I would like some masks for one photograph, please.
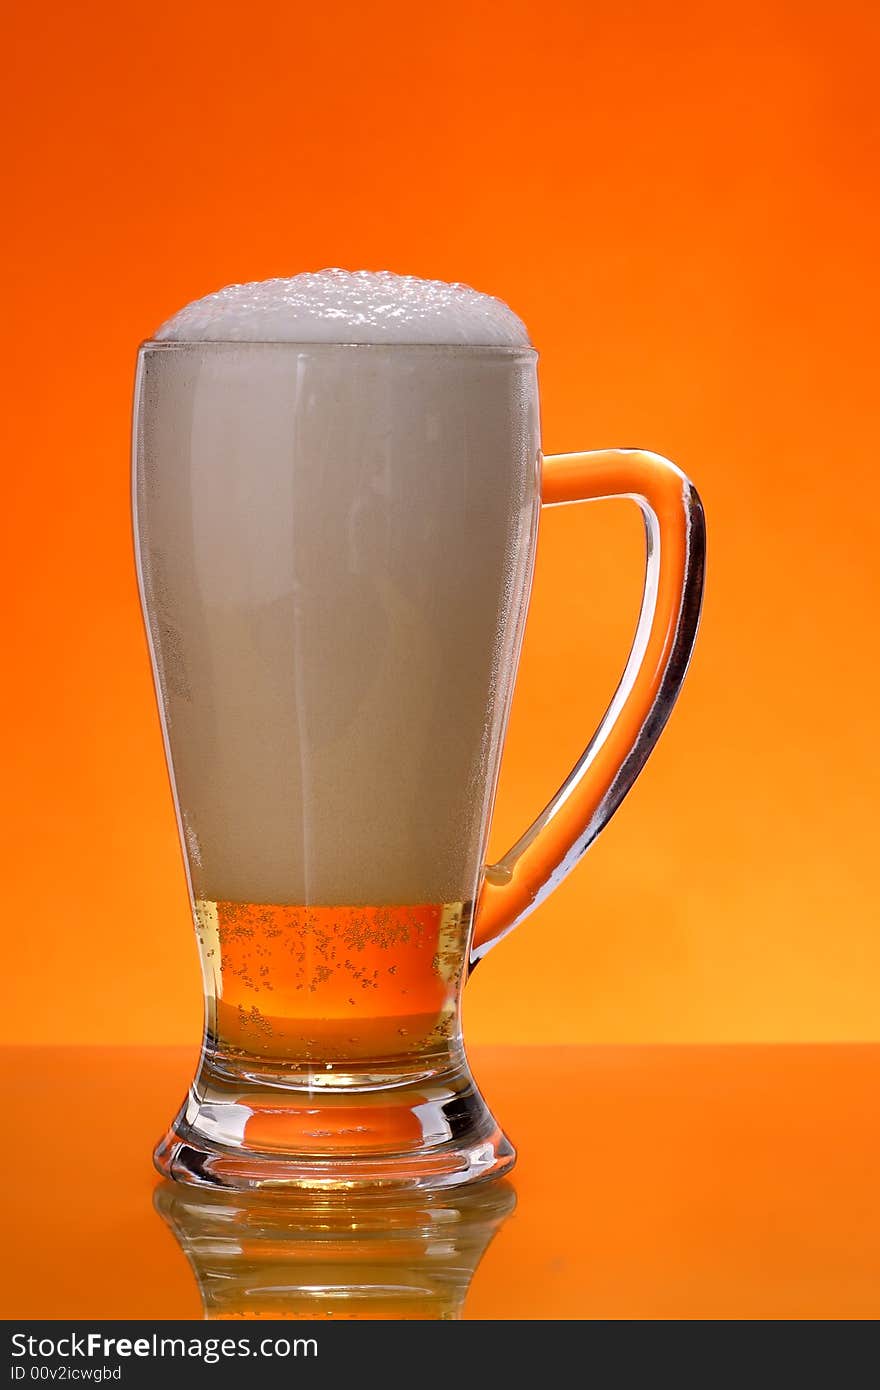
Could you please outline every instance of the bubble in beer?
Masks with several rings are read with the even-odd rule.
[[[525,325],[503,301],[460,284],[380,272],[328,269],[258,282],[231,285],[187,305],[162,325],[155,335],[156,340],[450,345],[527,347],[530,343]]]

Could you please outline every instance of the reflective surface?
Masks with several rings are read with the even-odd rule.
[[[490,1104],[502,1109],[521,1156],[510,1185],[477,1187],[468,1197],[360,1210],[353,1231],[340,1206],[331,1213],[172,1190],[157,1181],[149,1157],[156,1129],[193,1063],[191,1049],[4,1049],[1,1056],[8,1139],[3,1151],[4,1263],[0,1301],[4,1317],[182,1318],[212,1316],[549,1318],[880,1317],[880,1117],[880,1046],[776,1047],[474,1049],[473,1068]],[[541,1147],[546,1133],[566,1134],[566,1181],[560,1181],[559,1154]]]
[[[207,1318],[394,1319],[451,1319],[460,1318],[472,1276],[489,1242],[515,1206],[515,1193],[506,1181],[493,1181],[459,1192],[423,1198],[416,1193],[340,1195],[241,1193],[163,1182],[154,1195],[156,1208],[173,1230],[194,1272]]]

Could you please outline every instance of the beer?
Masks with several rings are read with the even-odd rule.
[[[463,904],[374,907],[367,906],[297,907],[198,900],[196,904],[197,934],[205,969],[208,1046],[217,1068],[277,1067],[281,1074],[294,1075],[312,1066],[325,1071],[417,1061],[440,1061],[457,1035],[457,1005],[471,916]]]
[[[135,501],[141,580],[205,979],[207,1063],[220,1073],[307,1079],[332,1069],[387,1068],[395,1058],[439,1066],[458,1045],[458,1000],[530,576],[537,509],[538,427],[532,354],[518,320],[503,305],[470,291],[397,278],[328,274],[241,289],[183,311],[143,350],[140,370]],[[326,335],[329,326],[343,344],[287,340]]]

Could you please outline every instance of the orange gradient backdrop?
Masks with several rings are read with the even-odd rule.
[[[874,3],[749,0],[727,7],[653,0],[414,6],[402,3],[85,3],[17,8],[2,95],[13,195],[5,213],[3,599],[6,648],[3,919],[7,1041],[175,1041],[195,1038],[200,1027],[199,979],[135,586],[129,527],[129,420],[135,345],[180,304],[225,283],[336,264],[463,280],[507,299],[527,321],[540,351],[547,452],[633,443],[667,453],[698,481],[709,517],[710,563],[702,634],[684,695],[639,786],[575,876],[478,971],[468,992],[468,1035],[494,1041],[867,1039],[880,1037],[880,944],[876,892],[878,516],[877,486],[878,20]],[[631,638],[643,566],[639,518],[623,504],[599,504],[547,514],[492,840],[501,854],[560,782],[608,701]]]

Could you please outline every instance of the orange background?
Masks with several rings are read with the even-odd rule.
[[[641,782],[578,873],[478,971],[468,993],[468,1036],[493,1041],[868,1039],[880,1036],[880,945],[875,878],[877,525],[876,362],[878,211],[877,9],[873,3],[746,0],[728,8],[652,0],[415,6],[401,3],[124,5],[88,0],[78,6],[18,7],[3,98],[14,196],[7,213],[2,378],[7,394],[2,598],[8,658],[2,694],[5,737],[4,1038],[19,1041],[194,1040],[200,1028],[199,978],[136,593],[128,517],[129,420],[135,344],[185,301],[227,283],[338,263],[462,280],[506,298],[526,320],[541,351],[546,451],[637,443],[671,455],[699,483],[709,518],[710,560],[703,630],[683,698]],[[501,854],[560,781],[606,705],[632,635],[642,564],[639,520],[621,504],[566,509],[547,515],[492,844]]]

